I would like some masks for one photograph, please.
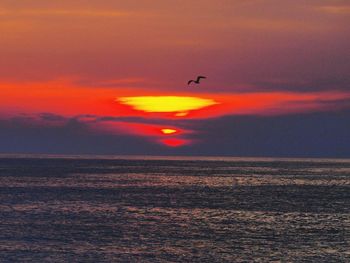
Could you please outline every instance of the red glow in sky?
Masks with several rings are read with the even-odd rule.
[[[189,142],[183,139],[171,138],[167,139],[162,139],[161,142],[165,145],[171,147],[178,147],[183,146],[189,143]]]
[[[330,0],[318,1],[300,0],[296,5],[294,0],[274,1],[237,1],[187,0],[180,5],[174,1],[153,0],[107,1],[90,0],[88,5],[82,1],[61,1],[59,6],[50,1],[39,0],[35,1],[3,1],[0,5],[0,119],[29,117],[43,125],[63,125],[63,120],[37,117],[46,114],[58,115],[63,118],[79,120],[95,132],[140,136],[157,143],[161,141],[167,146],[180,146],[194,142],[189,138],[200,131],[190,125],[193,120],[205,120],[231,115],[262,115],[266,116],[331,111],[349,108],[350,101],[348,49],[350,45],[349,4]],[[208,77],[198,85],[187,85],[187,81],[202,74]]]
[[[166,122],[184,119],[202,119],[230,115],[276,115],[300,112],[321,111],[336,107],[338,101],[350,98],[350,93],[341,91],[305,92],[274,92],[228,93],[224,94],[218,93],[194,93],[191,97],[188,92],[183,95],[175,93],[171,96],[160,92],[141,89],[95,88],[78,86],[71,82],[63,81],[55,81],[57,82],[20,84],[0,84],[2,95],[0,99],[0,106],[2,118],[25,113],[33,116],[42,113],[48,113],[60,115],[68,118],[79,117],[81,121],[88,123],[91,128],[96,131],[113,133],[117,134],[124,133],[154,138],[156,143],[163,136],[171,135],[175,138],[161,140],[165,145],[174,146],[180,146],[185,144],[181,136],[195,132],[177,126],[166,124]],[[146,123],[139,123],[126,120],[96,120],[103,117],[118,118],[125,118],[136,117],[151,120],[155,118],[163,120],[165,125]],[[117,94],[130,99],[115,99]],[[151,94],[152,96],[139,96],[135,94]],[[177,113],[187,113],[178,117]],[[96,117],[82,117],[87,115]],[[189,139],[186,144],[190,143]]]

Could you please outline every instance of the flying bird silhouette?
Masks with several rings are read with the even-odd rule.
[[[196,80],[190,80],[188,81],[188,85],[192,83],[192,82],[198,84],[200,83],[200,79],[204,79],[207,77],[203,76],[198,76]]]

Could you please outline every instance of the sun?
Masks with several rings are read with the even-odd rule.
[[[136,96],[134,97],[121,97],[116,99],[116,101],[122,104],[130,106],[134,109],[150,113],[175,113],[175,116],[181,117],[187,115],[189,111],[201,109],[207,107],[218,104],[219,103],[211,99],[207,99],[198,97],[174,96]]]
[[[173,134],[178,132],[178,130],[169,128],[165,128],[161,129],[161,131],[162,133],[167,135],[168,134]]]

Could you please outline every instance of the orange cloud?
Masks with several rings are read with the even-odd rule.
[[[98,17],[114,17],[129,16],[133,14],[132,12],[128,12],[119,10],[99,10],[79,9],[75,9],[77,10],[71,9],[2,9],[0,12],[0,16],[57,16],[75,16]]]
[[[336,14],[350,14],[350,6],[345,6],[347,5],[342,6],[340,5],[337,5],[333,6],[324,6],[317,8],[320,10],[327,13]]]

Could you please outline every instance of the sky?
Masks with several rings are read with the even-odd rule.
[[[350,157],[350,2],[346,0],[201,0],[151,0],[74,0],[1,0],[0,8],[0,153],[100,154],[175,155],[199,155],[305,157]],[[198,84],[187,84],[187,80],[194,79],[199,75],[207,76]]]

